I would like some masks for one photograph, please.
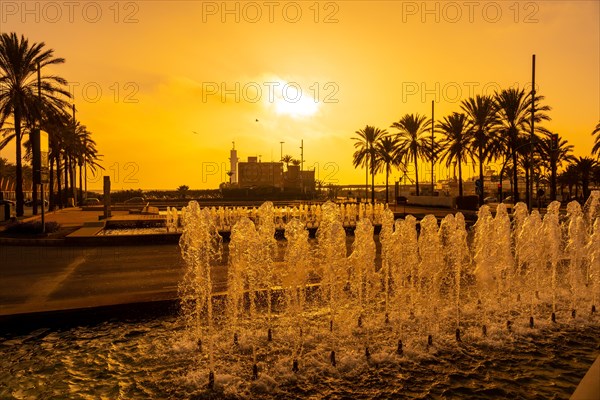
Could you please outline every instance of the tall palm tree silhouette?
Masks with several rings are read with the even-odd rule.
[[[517,148],[518,144],[518,138],[523,135],[530,135],[531,111],[531,93],[527,94],[524,89],[510,88],[501,91],[495,95],[495,99],[498,117],[498,122],[497,131],[499,140],[508,144],[502,149],[506,157],[512,157],[513,187],[513,198],[515,202],[519,200],[519,195],[517,182],[518,178],[517,168],[518,164],[517,158],[518,154]],[[534,119],[536,123],[550,119],[545,112],[550,110],[549,106],[540,106],[543,96],[535,96],[536,105]]]
[[[446,167],[448,167],[455,161],[458,166],[458,176],[459,196],[463,197],[462,170],[462,163],[466,163],[474,158],[469,146],[470,138],[468,134],[468,121],[467,116],[463,113],[454,112],[450,115],[445,117],[442,121],[437,124],[438,128],[438,132],[442,133],[443,137],[441,142],[442,148],[442,159],[446,159]]]
[[[371,185],[372,187],[371,200],[374,204],[374,178],[376,171],[377,163],[375,147],[377,142],[388,133],[386,130],[382,130],[373,126],[367,125],[364,128],[355,132],[356,136],[351,139],[355,140],[354,147],[357,149],[353,155],[353,163],[354,167],[365,166],[366,170],[366,181],[365,189],[366,191],[366,196],[368,192],[368,177],[370,171],[371,177]]]
[[[593,170],[597,167],[598,163],[597,161],[590,157],[578,157],[574,163],[579,178],[581,183],[582,189],[583,200],[585,201],[589,196],[590,192],[589,188],[591,175]]]
[[[597,153],[597,157],[600,158],[600,122],[599,122],[592,133],[592,135],[596,135],[592,149],[592,155],[596,155]]]
[[[392,171],[392,167],[402,165],[402,161],[398,154],[398,146],[399,142],[397,137],[387,135],[377,142],[375,147],[377,159],[384,165],[386,176],[386,204],[389,203],[389,175]]]
[[[64,59],[54,57],[53,49],[46,49],[44,43],[31,43],[23,36],[17,37],[16,33],[3,33],[0,38],[0,126],[11,114],[13,118],[14,136],[16,151],[16,208],[17,216],[23,216],[23,191],[22,162],[22,134],[24,126],[33,127],[35,122],[41,120],[45,113],[60,113],[67,105],[65,98],[71,97],[66,89],[67,81],[59,76],[51,75],[41,75],[41,105],[38,99],[37,67],[43,68],[47,66],[64,63]]]
[[[565,163],[569,163],[575,161],[575,157],[572,155],[573,145],[571,145],[557,134],[558,138],[556,148],[553,148],[551,132],[547,132],[539,141],[538,150],[541,155],[541,165],[548,171],[550,171],[550,196],[551,200],[556,200],[557,174],[557,170]]]
[[[429,158],[431,151],[431,143],[430,132],[431,120],[418,114],[406,114],[398,121],[393,123],[391,127],[398,130],[396,136],[398,140],[398,153],[402,160],[414,163],[415,173],[416,195],[419,196],[418,158]]]
[[[494,100],[491,96],[484,96],[478,95],[474,98],[470,98],[463,101],[461,107],[466,114],[469,120],[471,142],[471,146],[475,148],[479,164],[479,179],[480,183],[479,196],[479,202],[481,206],[484,201],[484,177],[483,166],[485,162],[489,160],[491,153],[491,146],[495,133],[494,129],[498,122],[496,110],[497,107]]]

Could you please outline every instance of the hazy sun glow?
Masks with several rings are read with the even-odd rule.
[[[312,116],[318,111],[319,105],[318,101],[314,99],[311,95],[298,84],[280,81],[280,90],[275,91],[273,105],[276,113],[282,115],[288,115],[295,118]]]

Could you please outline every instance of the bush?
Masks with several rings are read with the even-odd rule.
[[[10,225],[6,227],[5,232],[15,234],[37,234],[41,233],[42,229],[41,221],[37,221],[33,222],[18,222]],[[60,226],[57,222],[45,222],[45,233],[53,233],[59,230]]]

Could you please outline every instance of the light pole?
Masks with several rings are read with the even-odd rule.
[[[283,144],[286,142],[280,141],[280,161],[284,160],[283,159]]]
[[[534,130],[535,116],[535,97],[536,93],[535,88],[535,70],[536,58],[535,53],[532,57],[532,78],[531,101],[531,126],[530,141],[529,164],[529,184],[527,188],[527,204],[530,211],[532,210],[533,184],[533,175],[534,171],[533,164],[534,140],[535,136]]]
[[[431,105],[432,109],[431,126],[431,196],[434,196],[434,175],[435,157],[434,136],[434,102],[432,99]]]

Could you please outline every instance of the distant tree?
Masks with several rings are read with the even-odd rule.
[[[592,155],[596,155],[600,160],[600,121],[596,126],[592,134],[596,136],[594,142],[594,144],[592,148]]]
[[[519,201],[518,182],[518,164],[517,160],[518,154],[517,148],[518,144],[518,139],[520,136],[530,134],[531,108],[531,94],[526,94],[524,89],[509,88],[496,93],[494,98],[497,110],[498,124],[496,128],[498,141],[501,142],[501,151],[506,157],[512,157],[513,187],[513,198],[515,202]],[[535,119],[535,123],[550,119],[545,112],[551,109],[547,106],[541,106],[540,103],[543,98],[542,96],[536,96]]]
[[[590,157],[580,157],[576,159],[574,164],[580,181],[581,182],[583,199],[585,201],[589,197],[590,193],[589,187],[593,171],[598,165],[598,162]]]
[[[565,164],[575,161],[575,157],[572,155],[573,145],[571,145],[558,134],[557,148],[553,150],[552,143],[552,137],[553,133],[547,132],[544,136],[540,138],[538,149],[540,153],[542,166],[548,171],[550,171],[550,196],[551,200],[556,200],[557,175],[557,171]]]
[[[416,195],[419,196],[418,159],[431,157],[431,139],[430,134],[431,120],[428,120],[426,116],[423,116],[418,114],[406,114],[398,121],[393,123],[391,126],[399,131],[395,134],[398,140],[398,154],[401,159],[407,163],[412,161],[414,163],[415,173]]]
[[[372,189],[371,200],[374,204],[374,179],[377,163],[375,146],[378,141],[387,134],[386,129],[382,130],[373,126],[367,125],[364,128],[355,132],[356,136],[351,138],[355,141],[354,146],[356,150],[353,155],[353,163],[354,167],[364,166],[366,170],[366,175],[365,196],[368,192],[368,177],[370,172],[372,183]]]
[[[296,159],[292,159],[290,163],[294,166],[300,166],[301,162],[300,160]]]
[[[496,111],[497,107],[494,99],[490,96],[483,96],[477,95],[476,97],[467,99],[462,102],[462,109],[466,114],[469,120],[469,133],[471,137],[471,145],[472,151],[476,154],[479,164],[479,179],[481,183],[481,189],[479,193],[479,203],[483,206],[484,194],[484,172],[483,165],[491,158],[491,146],[495,133],[494,128],[497,124],[498,120]]]
[[[472,153],[469,146],[470,138],[468,134],[468,121],[467,116],[463,113],[454,113],[446,117],[442,121],[438,123],[438,130],[443,136],[441,144],[442,146],[442,159],[446,159],[446,167],[449,167],[454,161],[458,166],[458,174],[459,196],[463,197],[462,168],[461,164],[473,159]]]
[[[288,168],[290,164],[294,159],[291,155],[287,154],[282,157],[281,162],[285,163],[286,165],[286,169]]]
[[[187,185],[182,185],[177,188],[177,191],[181,199],[187,198],[186,197],[187,193],[189,190],[189,186]]]
[[[398,154],[398,146],[399,142],[397,138],[392,136],[385,136],[375,144],[376,156],[377,158],[384,167],[386,176],[386,203],[389,203],[389,175],[392,170],[392,167],[401,165],[402,161]]]

